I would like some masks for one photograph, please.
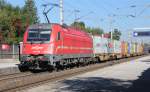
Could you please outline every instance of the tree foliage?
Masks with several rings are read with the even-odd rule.
[[[23,8],[23,14],[25,18],[26,20],[27,18],[27,22],[30,24],[34,24],[39,22],[37,14],[37,9],[35,5],[34,0],[26,0],[25,2],[25,6]]]
[[[37,13],[36,8],[34,4],[34,1],[32,0],[26,0],[25,6],[21,8],[17,6],[15,7],[3,0],[0,0],[0,13],[1,11],[0,16],[0,42],[5,43],[17,43],[21,41],[23,37],[23,33],[25,32],[25,27],[26,29],[27,24],[31,24],[36,23],[38,22],[38,18],[36,13],[36,11]],[[27,21],[28,20],[30,21]]]
[[[74,22],[70,25],[73,27],[83,30],[85,30],[85,23],[83,22]]]
[[[87,27],[85,31],[92,34],[93,35],[101,35],[105,32],[101,29],[99,28],[93,28]]]
[[[102,29],[98,28],[96,28],[86,27],[84,22],[75,22],[71,24],[71,26],[82,30],[86,32],[91,33],[93,35],[100,35],[104,33]]]
[[[116,40],[120,40],[121,34],[121,33],[118,29],[114,29],[113,35],[113,39]]]

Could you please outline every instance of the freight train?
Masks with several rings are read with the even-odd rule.
[[[58,24],[35,24],[30,26],[29,26],[24,34],[23,41],[21,45],[20,43],[20,54],[19,59],[20,57],[20,62],[19,69],[23,71],[27,70],[28,69],[36,69],[34,70],[41,69],[45,69],[49,70],[58,69],[70,68],[76,66],[87,65],[87,64],[99,62],[109,60],[113,60],[122,58],[126,58],[132,56],[142,55],[143,53],[143,44],[124,42],[126,41],[121,41],[113,40],[99,36],[94,36],[87,33],[83,31],[78,29],[60,25]]]

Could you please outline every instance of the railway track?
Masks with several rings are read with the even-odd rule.
[[[116,64],[118,64],[128,61],[143,57],[144,56],[137,56],[139,57],[135,57],[123,59],[106,62],[102,62],[104,63],[90,65],[83,67],[75,68],[67,70],[57,72],[55,71],[51,73],[47,72],[35,73],[28,72],[22,73],[12,74],[4,76],[0,76],[0,92],[14,92],[20,90],[21,90],[32,87],[40,85],[44,83],[56,81],[65,79],[65,78],[73,76],[87,72],[88,72],[98,69],[109,66]]]
[[[13,77],[16,77],[14,76],[18,77],[22,75],[22,74],[26,74],[25,73],[19,72],[20,73],[16,73],[4,74],[0,75],[0,81],[6,79]],[[27,72],[26,71],[26,73],[27,73]],[[28,73],[29,73],[29,72],[28,71]]]

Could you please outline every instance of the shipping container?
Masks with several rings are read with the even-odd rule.
[[[103,38],[99,36],[93,36],[93,50],[94,54],[101,54],[108,53],[108,46],[107,48],[108,44],[108,39],[107,38]]]
[[[141,53],[144,54],[144,45],[142,43],[141,48]]]
[[[122,41],[121,44],[121,52],[122,56],[127,56],[128,54],[128,43],[124,41]]]
[[[137,43],[133,43],[133,54],[136,55],[137,53]]]
[[[113,47],[114,49],[113,45],[114,47],[113,43],[113,40],[109,39],[108,40],[108,46],[107,50],[108,48],[108,53],[112,53],[111,54],[113,53]]]
[[[138,55],[144,54],[143,53],[143,51],[144,49],[142,44],[138,44]]]
[[[135,52],[134,52],[137,56],[138,54],[138,45],[140,44],[136,43],[135,44]]]
[[[133,56],[134,52],[134,43],[131,43],[130,54],[132,54]]]
[[[137,44],[132,42],[133,43],[129,43],[128,47],[129,46],[128,48],[129,54],[133,56],[134,55],[136,55],[137,49]]]
[[[123,40],[121,43],[121,54],[124,55],[125,55],[125,42]]]
[[[132,43],[128,43],[128,54],[129,54],[133,53],[131,51]]]
[[[116,54],[121,54],[121,41],[113,40],[113,53]]]
[[[127,56],[128,54],[128,42],[125,42],[125,52]]]
[[[139,54],[141,49],[141,45],[139,44],[137,44],[137,53]]]

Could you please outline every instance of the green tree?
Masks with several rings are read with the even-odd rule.
[[[114,29],[113,35],[113,39],[116,40],[120,40],[121,34],[121,33],[118,29]]]
[[[23,16],[24,22],[28,24],[29,25],[34,24],[39,22],[39,19],[37,15],[37,8],[36,8],[34,0],[26,0],[25,2],[25,6],[23,8]]]
[[[0,0],[0,11],[3,7],[4,9],[4,7],[6,4],[7,3],[3,0]]]
[[[84,30],[86,30],[86,32],[91,33],[93,35],[101,35],[105,32],[101,29],[99,28],[92,28],[88,27]]]
[[[0,14],[0,21],[1,19],[0,23],[1,35],[2,35],[1,42],[11,42],[15,39],[13,38],[9,39],[9,35],[10,36],[14,37],[14,30],[12,29],[14,29],[12,25],[13,13],[13,7],[9,4],[5,2],[4,1],[5,0],[3,0],[1,1],[0,2],[1,8],[0,9],[1,13]]]
[[[85,23],[83,22],[75,22],[71,24],[71,26],[82,30],[85,30]]]
[[[100,35],[104,33],[102,29],[98,28],[94,28],[86,27],[84,22],[75,22],[71,24],[71,26],[82,30],[86,32],[90,33],[94,35]]]
[[[17,43],[21,41],[22,41],[23,35],[27,26],[27,24],[29,25],[39,22],[38,20],[36,7],[33,0],[26,0],[25,5],[25,6],[21,8],[17,6],[18,7],[15,7],[8,3],[4,0],[0,0],[0,42],[5,43]]]

